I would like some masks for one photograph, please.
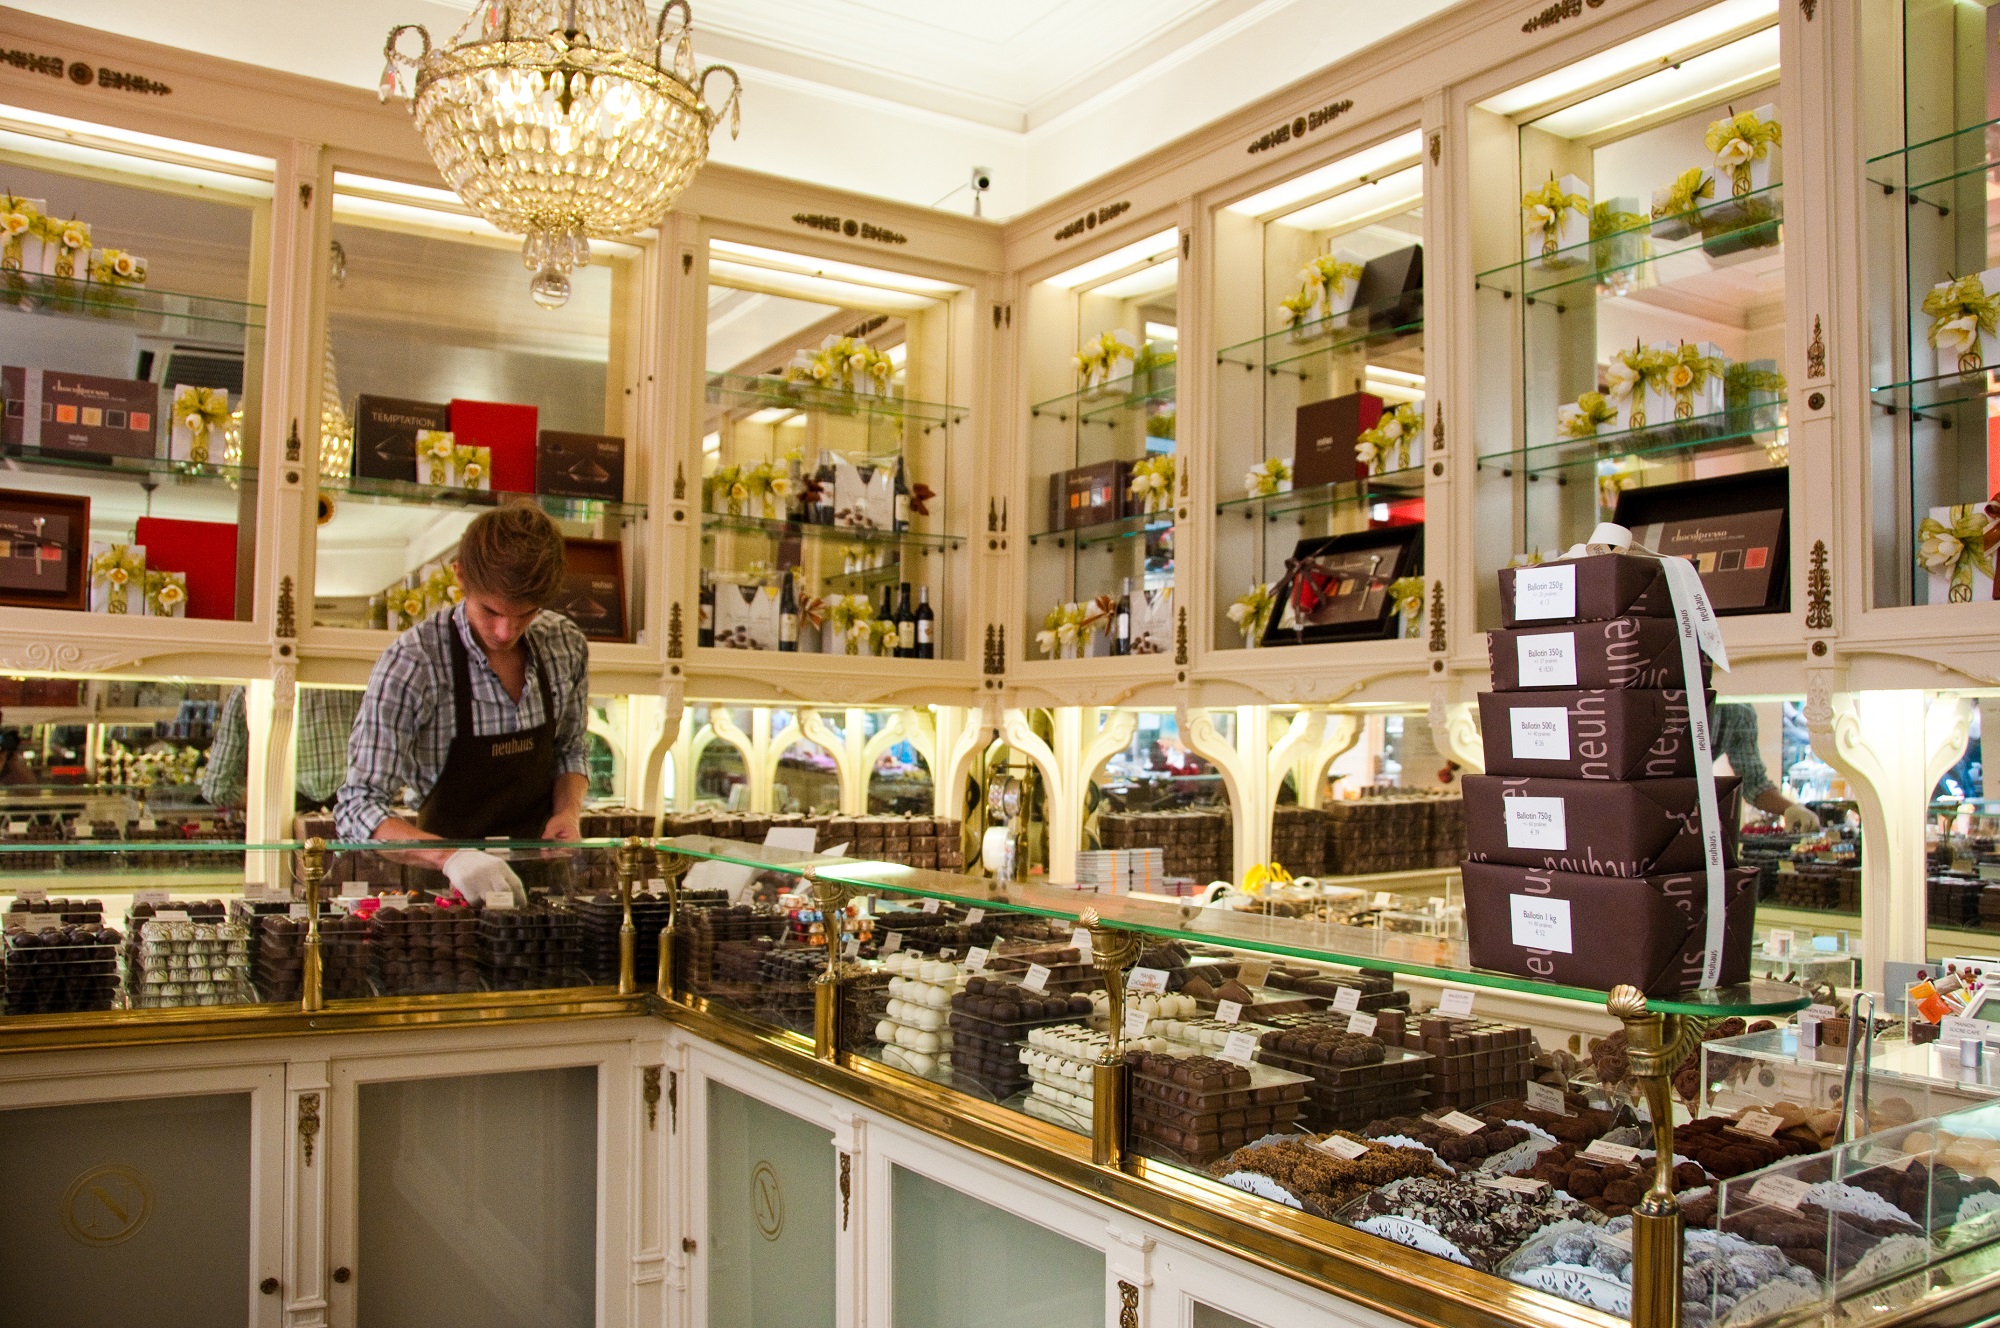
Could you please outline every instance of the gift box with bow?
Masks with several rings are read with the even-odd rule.
[[[2000,268],[1935,284],[1922,300],[1921,311],[1932,319],[1926,338],[1937,354],[1934,372],[1937,376],[1976,375],[1989,365],[2000,366]]]
[[[186,573],[149,570],[143,573],[146,617],[185,618],[188,599]]]
[[[223,460],[225,434],[232,412],[227,392],[221,389],[182,384],[175,387],[171,408],[172,430],[170,445],[172,459],[198,465],[217,464]]]
[[[1683,171],[1670,183],[1653,191],[1651,210],[1651,234],[1656,238],[1668,240],[1686,239],[1699,230],[1699,208],[1715,198],[1715,177],[1711,171],[1698,166]]]
[[[42,227],[46,200],[27,198],[0,191],[0,273],[40,273],[43,244]]]
[[[1648,384],[1651,394],[1647,404],[1654,423],[1691,420],[1721,413],[1725,408],[1725,373],[1727,364],[1718,347],[1711,343],[1661,342],[1647,347],[1656,357],[1657,371]]]
[[[1932,603],[1959,603],[1995,599],[1995,546],[2000,544],[2000,501],[1931,508],[1919,525],[1917,536],[1917,556],[1928,575],[1928,601]]]
[[[1575,175],[1564,175],[1524,194],[1522,201],[1527,252],[1533,268],[1548,270],[1567,268],[1586,261],[1581,247],[1589,240],[1592,203],[1590,185]]]
[[[144,611],[145,548],[137,545],[93,542],[91,546],[91,574],[90,611],[100,613],[141,615]]]
[[[444,488],[451,485],[454,459],[457,451],[456,435],[450,431],[424,429],[417,431],[415,439],[415,482]]]
[[[88,279],[92,233],[91,224],[72,218],[66,221],[45,215],[40,220],[38,229],[43,242],[41,269],[44,275],[80,281]]]

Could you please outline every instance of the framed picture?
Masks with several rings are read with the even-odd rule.
[[[1789,470],[1781,468],[1622,491],[1612,520],[1630,529],[1636,542],[1663,555],[1688,557],[1696,567],[1717,616],[1789,612]]]
[[[90,498],[0,489],[0,606],[83,610],[86,606],[89,581],[88,558]]]
[[[566,537],[563,588],[550,608],[571,618],[590,641],[622,642],[627,639],[625,608],[625,582],[622,544],[618,541]]]
[[[1276,606],[1262,638],[1263,645],[1274,646],[1394,637],[1397,633],[1396,606],[1390,588],[1393,582],[1421,570],[1423,525],[1407,524],[1299,541],[1275,592]]]

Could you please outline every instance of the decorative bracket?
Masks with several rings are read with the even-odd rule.
[[[297,1130],[301,1145],[304,1165],[310,1168],[313,1164],[316,1140],[321,1125],[320,1112],[320,1094],[316,1092],[300,1093],[297,1105]]]
[[[642,1100],[645,1107],[648,1131],[656,1131],[658,1106],[662,1095],[661,1080],[662,1068],[658,1066],[647,1066],[642,1071]]]

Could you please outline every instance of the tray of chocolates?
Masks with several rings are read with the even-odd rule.
[[[1038,993],[991,975],[973,975],[951,999],[947,1023],[952,1036],[953,1072],[998,1099],[1026,1089],[1029,1079],[1019,1057],[1019,1046],[1035,1028],[1087,1020],[1091,1006],[1090,997],[1080,994]]]
[[[1257,1057],[1261,1062],[1310,1076],[1313,1081],[1306,1118],[1314,1129],[1363,1126],[1374,1120],[1420,1113],[1427,1094],[1431,1058],[1427,1053],[1387,1047],[1375,1039],[1330,1024],[1289,1030],[1271,1030],[1260,1036]]]
[[[1245,1065],[1216,1057],[1127,1049],[1126,1062],[1131,1074],[1132,1131],[1192,1165],[1205,1165],[1253,1140],[1289,1129],[1301,1111],[1310,1077],[1256,1063]]]
[[[1389,1042],[1393,1030],[1401,1024],[1401,1046],[1430,1053],[1433,1059],[1427,1107],[1433,1110],[1468,1108],[1496,1098],[1520,1097],[1531,1078],[1538,1048],[1530,1029],[1493,1020],[1432,1014],[1394,1019],[1378,1019],[1377,1036]]]
[[[1371,1122],[1361,1132],[1365,1137],[1406,1141],[1423,1146],[1457,1172],[1476,1167],[1490,1157],[1504,1156],[1535,1139],[1528,1130],[1492,1115],[1464,1113],[1479,1123],[1479,1128],[1464,1132],[1426,1116],[1390,1117]]]
[[[1346,1205],[1374,1189],[1411,1176],[1445,1180],[1449,1175],[1428,1152],[1361,1138],[1336,1130],[1324,1135],[1265,1139],[1243,1146],[1212,1166],[1211,1171],[1222,1182],[1275,1201],[1295,1205],[1316,1216],[1332,1218]],[[1349,1158],[1325,1146],[1337,1139],[1363,1149],[1360,1156]]]
[[[1516,1174],[1548,1183],[1559,1191],[1609,1217],[1625,1216],[1640,1202],[1651,1183],[1655,1154],[1643,1153],[1631,1161],[1600,1161],[1585,1155],[1585,1146],[1563,1143],[1542,1152],[1531,1167]],[[1710,1177],[1696,1162],[1683,1161],[1675,1163],[1673,1183],[1677,1193],[1709,1185]]]
[[[428,944],[430,978],[433,983],[467,981],[458,971],[469,957],[493,991],[515,991],[586,985],[589,979],[581,970],[581,918],[569,909],[533,903],[525,908],[479,909],[475,929],[464,929],[461,919],[434,919]],[[426,944],[422,919],[411,919],[419,925],[406,927],[411,943],[412,977],[422,958],[416,951]],[[453,985],[449,990],[477,990],[476,986]],[[464,944],[471,931],[474,945]],[[451,928],[448,937],[443,930],[448,920]]]
[[[571,902],[580,924],[580,963],[586,974],[597,984],[613,984],[619,979],[620,934],[624,915],[614,880],[613,889]],[[665,893],[637,892],[632,896],[632,912],[635,931],[635,974],[642,983],[658,973],[659,936],[668,919],[669,901]]]
[[[37,930],[9,929],[4,933],[4,1007],[7,1014],[66,1013],[115,1009],[119,995],[118,951],[123,938],[118,930],[87,922],[43,927]]]
[[[369,929],[376,984],[383,995],[409,995],[471,992],[481,990],[480,964],[482,957],[480,916],[474,911],[457,905],[413,904],[407,908],[383,907],[361,925]]]
[[[1580,1094],[1564,1093],[1564,1112],[1560,1114],[1530,1106],[1521,1098],[1503,1099],[1487,1103],[1479,1108],[1479,1114],[1526,1124],[1561,1142],[1583,1146],[1605,1135],[1622,1123],[1619,1112],[1593,1107]]]
[[[251,956],[251,974],[254,987],[263,1001],[287,1003],[302,999],[303,953],[308,930],[307,920],[280,915],[258,916]],[[321,920],[322,996],[327,999],[359,999],[372,995],[372,951],[369,925],[365,920],[331,913]]]
[[[133,1008],[161,1008],[248,1003],[256,999],[251,982],[250,933],[246,923],[205,918],[201,921],[146,919],[132,926],[126,946],[127,995]]]
[[[1808,1151],[1807,1146],[1796,1140],[1782,1136],[1765,1136],[1740,1129],[1733,1118],[1721,1116],[1700,1117],[1673,1129],[1674,1152],[1699,1164],[1710,1174],[1720,1179],[1727,1179],[1757,1170]]]
[[[1544,1227],[1559,1221],[1601,1222],[1593,1211],[1546,1188],[1530,1195],[1469,1180],[1416,1177],[1398,1180],[1363,1195],[1340,1214],[1340,1220],[1367,1232],[1489,1272]]]
[[[102,901],[94,899],[48,898],[32,900],[17,897],[10,903],[5,915],[0,918],[0,925],[8,929],[31,929],[42,924],[41,919],[52,917],[62,924],[100,924],[103,917]],[[12,869],[12,855],[1,864]]]
[[[1041,990],[1051,994],[1085,993],[1103,985],[1100,976],[1092,963],[1083,961],[1079,949],[1066,945],[1043,945],[1031,949],[1017,950],[1002,949],[988,956],[987,970],[998,976],[1024,982],[1031,967],[1039,966],[1049,971]]]

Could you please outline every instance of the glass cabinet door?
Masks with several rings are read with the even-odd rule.
[[[899,1328],[1003,1328],[1023,1321],[1084,1328],[1105,1323],[1105,1261],[1103,1253],[901,1166],[891,1168],[891,1324]]]
[[[722,649],[921,659],[962,658],[968,459],[958,455],[969,411],[950,403],[962,371],[954,358],[968,293],[949,282],[717,239],[710,241],[703,432],[703,538],[700,645]]]
[[[192,619],[241,620],[251,616],[272,164],[269,160],[0,106],[0,400],[4,400],[0,488],[0,606]]]
[[[1631,526],[1643,545],[1694,557],[1719,613],[1774,612],[1789,608],[1786,530],[1789,504],[1783,376],[1785,268],[1779,30],[1769,7],[1729,3],[1705,10],[1591,59],[1488,98],[1470,113],[1471,147],[1491,188],[1476,190],[1475,260],[1480,428],[1475,536],[1481,574],[1515,559],[1557,554],[1607,519]],[[1481,575],[1482,623],[1498,620],[1491,576]],[[1606,69],[1626,79],[1606,88]]]
[[[1026,369],[1031,399],[1027,582],[1029,658],[1078,658],[1090,655],[1170,653],[1174,647],[1177,351],[1178,347],[1179,231],[1168,228],[1036,283],[1030,290]]]
[[[1218,323],[1214,649],[1352,638],[1354,631],[1414,636],[1423,600],[1422,545],[1337,538],[1423,523],[1426,374],[1423,293],[1421,133],[1412,130],[1225,206],[1216,215]],[[1321,558],[1368,557],[1374,565],[1356,565],[1354,605],[1304,606],[1299,590],[1284,582],[1288,562],[1309,552]],[[1319,621],[1339,628],[1335,635],[1311,630]]]
[[[337,172],[322,370],[314,622],[320,626],[397,631],[456,601],[459,591],[451,569],[459,536],[476,515],[513,495],[528,495],[553,518],[565,537],[567,574],[558,605],[596,642],[640,640],[647,561],[646,455],[632,389],[640,343],[636,325],[642,250],[628,244],[595,243],[591,263],[572,273],[573,295],[561,309],[538,308],[524,287],[516,242],[448,210],[444,192]]]
[[[831,1328],[836,1320],[836,1158],[832,1133],[716,1082],[707,1088],[707,1290],[708,1328]]]
[[[1902,98],[1881,94],[1894,82],[1870,83],[1862,121],[1867,128],[1871,308],[1871,485],[1873,607],[1991,602],[1993,551],[2000,516],[1988,505],[1997,490],[1994,419],[2000,403],[2000,248],[1987,205],[2000,155],[1999,10],[1980,3],[1911,0],[1902,7]]]

